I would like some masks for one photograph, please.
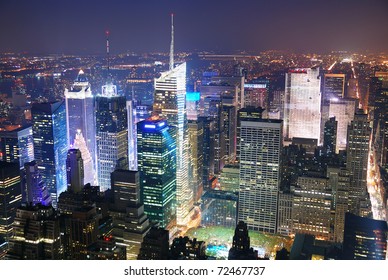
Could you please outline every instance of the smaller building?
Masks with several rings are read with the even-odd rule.
[[[387,252],[387,238],[388,228],[386,222],[357,216],[350,213],[346,213],[345,216],[344,243],[343,241],[343,259],[348,260],[385,260]]]
[[[207,260],[206,251],[206,243],[203,241],[199,241],[195,238],[191,240],[186,236],[184,237],[179,237],[174,239],[172,243],[170,251],[171,259],[176,260]]]
[[[161,228],[152,227],[148,233],[145,237],[141,245],[140,251],[137,260],[167,260],[169,257],[169,231]]]
[[[125,246],[121,246],[117,244],[115,239],[109,236],[105,236],[100,238],[94,243],[88,246],[86,254],[88,260],[126,260],[126,250]]]
[[[13,225],[15,235],[9,240],[9,250],[5,259],[48,260],[56,260],[62,258],[62,248],[60,232],[60,224],[59,217],[53,207],[38,204],[34,206],[30,205],[22,205],[17,210],[16,217]]]
[[[229,251],[228,261],[229,260],[257,260],[258,258],[258,252],[251,247],[250,246],[250,238],[248,232],[247,224],[241,221],[240,221],[236,227],[234,236],[233,237],[233,242],[232,247]]]

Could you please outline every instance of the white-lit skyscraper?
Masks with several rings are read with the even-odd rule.
[[[294,137],[303,138],[317,139],[319,144],[321,141],[321,81],[319,68],[296,68],[298,69],[293,69],[286,73],[284,113],[284,137],[290,140]]]
[[[177,225],[186,225],[189,219],[190,213],[193,207],[193,190],[189,187],[188,170],[188,129],[186,111],[186,63],[182,63],[173,69],[169,71],[162,73],[161,77],[155,80],[155,92],[154,99],[153,114],[167,120],[170,126],[176,126],[176,146],[177,162],[176,166],[177,170],[176,172],[177,212]]]
[[[173,51],[174,43],[174,31],[172,23],[172,34],[170,50],[170,60],[169,71],[163,72],[159,78],[155,79],[154,84],[155,91],[153,109],[153,114],[168,121],[169,125],[176,127],[176,175],[177,225],[181,225],[186,226],[189,220],[191,212],[193,208],[193,189],[189,186],[188,169],[188,127],[186,107],[186,62],[174,67]]]
[[[125,96],[121,96],[117,91],[117,87],[110,82],[103,86],[101,94],[97,95],[95,99],[96,125],[96,140],[98,181],[102,192],[111,187],[111,173],[116,169],[128,169],[128,148],[127,113],[126,100]]]
[[[280,181],[280,158],[282,146],[282,133],[283,129],[281,120],[277,120],[254,118],[240,118],[240,127],[239,132],[240,140],[239,144],[240,174],[240,187],[238,209],[238,220],[247,223],[249,229],[263,232],[276,233],[277,226],[278,193]]]
[[[71,88],[65,90],[66,109],[67,127],[68,149],[73,148],[81,149],[82,157],[87,159],[84,163],[85,179],[85,183],[95,184],[97,179],[95,175],[96,150],[95,147],[96,144],[95,139],[96,135],[95,128],[93,97],[90,84],[82,70],[80,70],[78,75]]]
[[[335,117],[337,122],[337,130],[336,149],[336,153],[339,153],[340,150],[346,150],[347,144],[347,134],[348,126],[354,118],[355,113],[358,106],[358,101],[355,99],[346,98],[346,99],[333,98],[330,100],[329,111],[329,117]]]

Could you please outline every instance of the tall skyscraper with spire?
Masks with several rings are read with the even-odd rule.
[[[102,87],[102,92],[95,98],[96,127],[97,168],[98,180],[102,192],[108,189],[111,187],[111,173],[116,169],[128,169],[128,142],[126,98],[118,94],[116,85],[113,85],[111,81],[108,81],[108,83]]]
[[[111,75],[109,70],[110,66],[109,57],[109,31],[106,31],[107,41],[106,40],[107,64],[108,75],[106,84],[102,86],[102,92],[95,97],[96,134],[97,176],[101,191],[105,191],[111,188],[111,173],[117,169],[123,169],[128,170],[128,129],[126,97],[120,94],[117,89],[117,86],[113,84]]]
[[[176,186],[177,214],[177,224],[186,226],[190,218],[190,213],[193,208],[193,190],[189,187],[188,170],[188,130],[186,108],[186,62],[174,67],[174,38],[173,15],[170,16],[172,21],[169,71],[163,72],[159,78],[155,79],[154,85],[155,89],[153,110],[153,114],[163,119],[166,119],[171,126],[175,126],[177,130],[176,135],[176,170]]]
[[[89,183],[93,185],[96,183],[95,168],[96,159],[95,156],[96,152],[95,145],[95,135],[96,137],[94,114],[93,97],[90,84],[87,79],[84,72],[80,70],[78,75],[71,88],[65,90],[67,129],[68,149],[73,148],[80,149],[83,158],[87,160],[84,161],[85,179],[85,184]]]

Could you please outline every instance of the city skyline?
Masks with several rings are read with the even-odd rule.
[[[100,260],[168,260],[307,260],[388,259],[388,53],[383,53],[385,42],[383,2],[376,0],[378,7],[356,0],[331,1],[277,0],[273,3],[249,0],[230,3],[214,0],[209,3],[147,0],[140,3],[89,1],[52,4],[43,0],[38,3],[15,2],[0,5],[0,35],[4,42],[0,48],[0,207],[0,260],[33,259]],[[2,20],[3,8],[11,9],[8,16]],[[12,52],[1,52],[14,44]],[[15,33],[10,37],[4,36],[11,30]],[[169,53],[167,38],[171,39]],[[19,49],[27,45],[29,51]]]
[[[239,50],[252,51],[262,51],[268,49],[327,52],[334,50],[360,51],[364,50],[377,51],[387,51],[388,39],[388,20],[385,16],[388,6],[387,1],[379,0],[371,2],[358,0],[354,1],[310,1],[302,0],[290,1],[278,0],[269,2],[245,0],[241,2],[205,1],[154,1],[128,2],[116,0],[106,3],[102,1],[69,1],[53,4],[47,1],[3,1],[0,5],[0,36],[2,40],[1,52],[55,53],[98,54],[104,53],[105,32],[109,29],[112,53],[167,51],[169,43],[168,15],[175,13],[176,51],[216,51],[225,53]]]

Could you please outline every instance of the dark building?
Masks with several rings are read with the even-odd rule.
[[[2,236],[7,242],[12,235],[13,235],[12,226],[16,215],[17,209],[20,206],[22,198],[20,181],[21,182],[20,176],[20,172],[19,163],[11,163],[0,161],[0,239]]]
[[[336,247],[333,243],[326,241],[316,239],[314,235],[304,234],[296,234],[291,250],[289,254],[289,260],[319,260],[340,259],[341,252],[338,247]]]
[[[113,237],[105,236],[100,238],[94,243],[88,246],[86,254],[88,260],[126,260],[126,247],[124,246],[117,245],[116,241]]]
[[[206,260],[207,258],[206,253],[205,255],[206,249],[206,243],[203,241],[197,241],[195,238],[192,240],[185,236],[186,237],[179,237],[174,239],[171,246],[170,252],[171,256],[170,258],[174,260]]]
[[[67,190],[70,190],[76,193],[81,191],[83,189],[84,185],[84,166],[80,150],[76,149],[69,149],[67,155],[66,163],[67,181]]]
[[[215,158],[214,151],[214,145],[215,129],[216,123],[214,118],[208,117],[198,117],[198,122],[203,122],[203,144],[202,148],[203,154],[203,186],[204,190],[209,189],[210,187],[210,181],[212,177],[213,179],[214,173],[214,162]]]
[[[54,209],[50,206],[45,206],[38,204],[34,206],[28,205],[29,206],[24,205],[18,208],[14,224],[14,236],[9,243],[9,250],[6,257],[8,259],[48,260],[62,259],[62,248],[60,234],[60,224],[59,217]]]
[[[333,156],[336,152],[337,130],[337,122],[334,116],[327,121],[325,123],[324,130],[323,145],[325,154],[329,157]]]
[[[98,232],[98,216],[96,211],[96,207],[85,206],[76,210],[70,215],[65,218],[65,231],[68,236],[67,245],[66,251],[67,251],[66,257],[70,259],[75,260],[87,259],[87,248],[93,243],[97,242]]]
[[[387,251],[387,238],[388,228],[386,222],[357,216],[350,213],[346,213],[345,216],[344,243],[343,241],[343,259],[348,260],[385,260]]]
[[[254,260],[258,259],[258,252],[253,249],[250,245],[250,238],[248,232],[247,224],[241,221],[240,221],[236,227],[234,236],[233,237],[233,242],[232,247],[229,251],[228,261],[229,260]]]
[[[169,231],[161,228],[152,227],[148,233],[145,237],[141,245],[140,251],[137,260],[167,260],[169,257]]]
[[[151,227],[150,221],[144,211],[144,205],[141,201],[140,188],[140,177],[138,171],[120,170],[115,170],[111,175],[111,189],[113,193],[113,203],[110,208],[109,212],[112,219],[112,228],[110,232],[117,242],[123,245],[126,249],[126,259],[137,259],[139,252],[141,243]]]

